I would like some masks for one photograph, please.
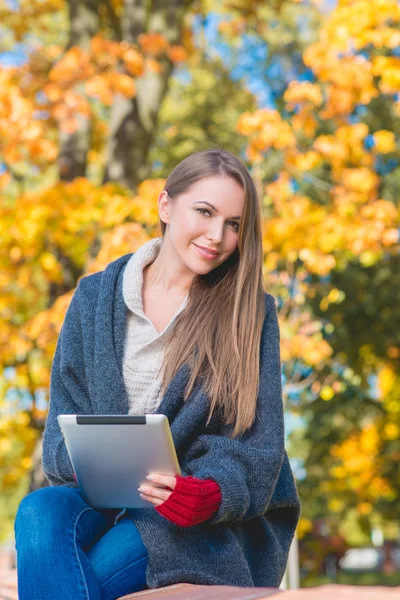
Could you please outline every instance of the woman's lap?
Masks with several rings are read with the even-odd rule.
[[[32,492],[25,497],[20,504],[15,522],[18,576],[21,599],[32,597],[45,598],[50,597],[56,583],[55,578],[63,582],[63,597],[72,598],[112,600],[126,594],[146,588],[147,553],[138,530],[129,517],[122,518],[114,525],[115,518],[121,509],[95,509],[88,505],[77,488],[70,488],[53,486]],[[59,565],[60,572],[55,574],[54,561]]]
[[[146,589],[146,571],[148,559],[147,552],[137,528],[129,517],[123,517],[96,542],[86,553],[98,578],[104,597],[108,598],[122,596],[131,592]],[[135,581],[137,586],[136,590],[131,587]],[[119,596],[114,596],[116,591]]]

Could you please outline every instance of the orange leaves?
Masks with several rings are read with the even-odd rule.
[[[113,97],[109,84],[108,77],[104,75],[92,77],[89,81],[85,82],[84,87],[86,94],[91,97],[99,99],[104,105],[108,106],[112,105]]]
[[[22,120],[27,121],[32,110],[32,106],[30,102],[22,97],[22,96],[19,92],[18,87],[14,85],[12,74],[0,70],[0,113],[4,119],[6,112],[9,116],[9,122],[11,123],[18,124],[22,118]]]
[[[65,8],[65,4],[64,0],[19,0],[17,4],[6,2],[0,3],[0,21],[3,27],[12,30],[12,34],[15,42],[25,41],[24,36],[31,34],[34,29],[36,34],[38,29],[44,32],[48,31],[49,16],[53,13],[61,13]]]
[[[375,148],[378,153],[386,154],[387,153],[394,152],[396,149],[396,140],[395,135],[393,132],[385,130],[381,130],[374,133],[373,137],[375,144]]]
[[[167,50],[167,54],[170,59],[173,63],[178,63],[186,61],[188,59],[189,55],[188,51],[182,46],[180,45],[173,45]]]
[[[33,344],[36,349],[40,350],[40,355],[38,354],[35,370],[35,377],[40,379],[40,385],[44,387],[48,387],[50,374],[48,368],[54,355],[57,339],[59,335],[66,311],[71,300],[74,290],[71,290],[59,297],[49,309],[40,311],[31,318],[20,328],[19,335]],[[28,372],[31,374],[31,367]]]
[[[157,202],[158,196],[163,189],[165,180],[161,179],[155,179],[153,180],[145,180],[138,186],[138,195],[133,198],[132,209],[132,216],[134,220],[144,225],[156,226],[158,218],[158,204]]]
[[[73,47],[67,51],[48,73],[49,81],[62,81],[65,86],[88,79],[95,74],[95,68],[90,59],[91,59],[90,55],[84,48],[78,47]]]
[[[31,457],[37,441],[40,436],[40,431],[30,427],[29,428],[30,418],[26,411],[16,412],[0,414],[0,488],[6,490],[9,488],[16,489],[22,478],[28,474],[32,466],[32,462]]]
[[[144,54],[156,58],[161,56],[169,47],[169,43],[163,35],[159,33],[149,33],[147,34],[140,34],[138,37],[138,43]]]
[[[76,272],[86,274],[101,271],[108,264],[122,255],[136,250],[148,240],[155,225],[158,213],[157,199],[165,180],[144,181],[139,187],[136,196],[132,197],[120,186],[110,183],[100,186],[94,185],[86,179],[79,178],[70,183],[59,183],[42,191],[23,194],[11,206],[0,204],[0,283],[2,290],[0,301],[0,367],[20,361],[16,375],[6,382],[4,389],[0,389],[0,399],[12,387],[32,395],[39,389],[45,390],[49,387],[50,368],[61,327],[76,284]],[[57,298],[49,308],[42,309],[51,302],[50,296],[58,285],[68,291]],[[0,447],[0,461],[8,449]],[[92,255],[95,246],[100,248],[93,260]],[[36,417],[45,417],[37,411],[32,411]],[[29,447],[27,457],[32,452]]]
[[[122,43],[115,42],[104,38],[99,35],[97,35],[90,39],[90,48],[91,56],[98,66],[104,69],[108,67],[112,67],[115,65],[115,61],[121,56]]]
[[[327,101],[324,110],[320,112],[323,119],[328,119],[338,116],[346,116],[350,114],[358,104],[369,104],[372,99],[379,96],[379,90],[375,87],[374,83],[371,63],[363,57],[357,56],[350,56],[338,60],[326,70],[319,73],[320,79],[328,83],[326,92],[327,96]]]
[[[0,151],[5,163],[15,165],[28,157],[33,163],[39,165],[53,159],[57,151],[54,141],[50,138],[50,134],[45,128],[43,122],[35,119],[35,104],[32,100],[23,97],[21,89],[14,82],[14,73],[0,70]]]
[[[126,69],[132,76],[137,77],[143,75],[144,71],[144,60],[142,55],[139,51],[132,47],[128,47],[127,50],[124,50],[121,55]]]
[[[399,211],[392,202],[382,199],[375,200],[377,179],[375,174],[367,169],[343,169],[342,174],[342,185],[332,187],[332,204],[325,206],[317,205],[310,198],[294,193],[288,174],[283,173],[276,181],[266,187],[267,198],[274,211],[264,222],[264,248],[267,255],[271,253],[292,262],[299,258],[310,272],[325,275],[337,266],[338,260],[344,265],[350,254],[358,256],[363,264],[372,264],[380,258],[384,249],[393,249],[394,253],[399,242],[398,226],[399,220]],[[269,267],[275,268],[272,262]]]
[[[341,490],[350,491],[355,497],[359,514],[368,514],[379,499],[394,500],[396,493],[391,484],[382,474],[385,459],[398,460],[398,453],[391,442],[398,439],[399,433],[399,403],[395,388],[398,383],[398,379],[392,365],[388,364],[378,370],[378,381],[379,399],[384,402],[385,410],[374,422],[366,420],[359,431],[355,430],[342,442],[331,447],[331,455],[335,463],[330,469],[331,480],[327,482],[327,492],[334,494]],[[389,407],[394,408],[392,412]]]
[[[372,4],[367,0],[353,0],[350,2],[339,2],[337,7],[332,13],[323,31],[321,36],[326,44],[328,44],[337,51],[347,51],[352,44],[357,50],[364,47],[369,44],[373,44],[376,39],[380,45],[382,38],[376,32],[384,32],[383,35],[390,40],[390,35],[387,31],[388,27],[388,23],[394,24],[400,22],[400,11],[399,6],[396,0],[375,0]]]
[[[141,76],[144,72],[144,60],[142,55],[134,46],[124,42],[115,42],[107,40],[99,36],[91,38],[89,51],[79,47],[74,47],[64,54],[60,60],[51,70],[49,74],[49,80],[58,82],[62,89],[84,81],[86,93],[90,96],[97,97],[107,104],[111,103],[113,94],[118,92],[130,97],[134,95],[135,91],[133,76]],[[50,98],[59,99],[57,91],[49,87]],[[119,72],[120,66],[125,66],[129,75]]]
[[[316,207],[309,198],[293,194],[284,199],[280,198],[275,201],[276,215],[265,220],[264,248],[267,253],[276,252],[283,259],[293,262],[299,258],[304,264],[305,268],[314,273],[324,275],[330,272],[336,265],[336,259],[333,253],[339,252],[345,245],[345,235],[344,226],[337,219],[329,218],[324,209]]]
[[[78,121],[79,115],[90,116],[91,111],[90,106],[87,100],[70,88],[64,92],[59,102],[55,102],[51,110],[52,117],[59,122],[59,126],[61,130],[71,133],[78,127]]]
[[[322,91],[319,85],[306,82],[291,81],[284,95],[284,99],[287,104],[288,110],[293,110],[296,105],[308,103],[314,106],[320,106],[323,101]]]
[[[295,150],[295,151],[287,153],[286,158],[286,166],[289,171],[294,172],[300,172],[300,173],[312,170],[314,168],[322,164],[323,160],[321,156],[318,152],[312,151],[301,153]]]
[[[362,207],[360,211],[360,217],[367,219],[375,219],[381,223],[388,226],[394,226],[399,216],[398,210],[392,202],[385,200],[381,199],[369,204]]]
[[[366,200],[375,195],[379,182],[379,178],[374,172],[367,168],[347,168],[342,170],[342,179],[344,187],[351,191],[357,192]]]
[[[276,111],[268,109],[261,110],[258,110],[253,113],[245,112],[240,118],[238,122],[237,128],[240,133],[244,135],[248,135],[254,133],[261,133],[263,130],[266,124],[273,125],[278,124],[281,119],[279,113]]]
[[[289,338],[282,340],[281,348],[282,360],[285,361],[295,358],[299,359],[305,364],[314,367],[318,366],[332,355],[333,351],[329,344],[321,338],[300,333],[296,333]]]
[[[136,88],[134,80],[127,75],[116,72],[94,77],[92,79],[85,83],[85,90],[88,96],[99,99],[104,104],[108,106],[112,104],[115,94],[120,93],[127,97],[131,97],[135,96]]]
[[[319,107],[323,101],[322,89],[319,85],[306,82],[291,81],[283,97],[286,103],[287,110],[292,111],[296,111],[291,118],[291,126],[296,134],[304,135],[310,138],[314,136],[318,123],[314,115],[316,107]]]
[[[350,3],[339,3],[338,7],[330,14],[320,34],[319,41],[308,48],[304,56],[305,63],[312,69],[319,79],[327,84],[326,92],[327,98],[325,109],[321,113],[322,118],[327,119],[342,115],[349,115],[357,104],[368,104],[381,93],[390,94],[398,93],[400,89],[400,77],[399,58],[386,56],[387,50],[398,47],[400,40],[400,33],[396,25],[400,23],[400,8],[396,0],[382,0],[372,3],[367,0],[356,0]],[[374,51],[369,52],[371,59],[358,53],[361,49],[372,47],[383,55],[376,55]],[[378,82],[374,82],[374,77],[378,78]]]
[[[322,135],[317,137],[312,147],[324,158],[329,160],[333,163],[343,163],[347,160],[348,156],[348,149],[345,143],[332,135]]]
[[[109,74],[108,79],[111,91],[115,94],[115,93],[119,93],[127,97],[133,97],[136,93],[136,88],[134,80],[130,77],[124,74],[118,73]]]
[[[382,93],[389,94],[395,94],[400,92],[400,59],[396,57],[377,56],[374,61],[373,64],[374,75],[380,77],[379,88]]]
[[[314,137],[318,127],[318,119],[316,118],[315,113],[309,106],[305,106],[299,110],[292,116],[291,121],[292,128],[296,135],[299,134],[306,137],[310,138]]]
[[[137,93],[133,76],[140,76],[143,72],[143,57],[134,47],[124,42],[113,42],[96,35],[90,41],[89,49],[74,47],[64,54],[49,72],[49,82],[44,90],[48,98],[53,104],[49,107],[53,117],[58,120],[61,129],[70,133],[77,129],[79,122],[76,115],[91,116],[91,107],[88,101],[82,93],[82,88],[88,98],[95,98],[107,106],[111,106],[115,94],[119,93],[127,97],[132,97]],[[128,74],[120,72],[121,66],[126,66]]]
[[[386,398],[391,392],[394,388],[396,380],[396,373],[391,365],[384,365],[379,371],[377,375],[377,386],[379,397],[381,400]],[[397,405],[399,412],[400,410],[399,404]]]
[[[382,460],[379,455],[382,440],[376,424],[369,423],[359,432],[354,432],[350,437],[340,444],[334,445],[331,449],[331,455],[337,460],[337,464],[329,470],[333,479],[345,479],[350,490],[358,496],[359,501],[374,503],[380,496],[393,500],[394,492],[389,484],[380,474]]]
[[[0,303],[0,336],[4,333],[7,344],[2,344],[9,357],[22,356],[36,347],[50,358],[70,297],[64,293],[48,311],[41,311],[44,297],[52,284],[68,285],[75,271],[101,270],[109,262],[123,253],[127,253],[148,239],[149,233],[143,227],[150,228],[155,226],[158,214],[157,199],[165,180],[144,181],[139,187],[137,196],[131,197],[121,187],[111,183],[98,187],[82,177],[70,183],[60,183],[40,192],[33,192],[21,195],[11,208],[0,207],[0,223],[4,231],[0,237],[0,280],[4,305]],[[6,324],[16,311],[22,310],[24,315],[17,328],[13,326],[8,329]],[[92,244],[100,243],[100,251],[95,261],[91,260]],[[6,356],[0,355],[0,364]]]
[[[0,68],[0,150],[6,164],[15,165],[30,160],[34,166],[45,168],[56,159],[58,154],[57,142],[59,131],[69,134],[74,133],[86,119],[98,119],[97,102],[110,107],[117,93],[130,99],[136,95],[135,78],[143,76],[146,72],[159,73],[164,69],[161,60],[179,63],[187,59],[189,50],[179,44],[171,45],[162,33],[143,35],[139,37],[139,45],[109,40],[101,35],[94,36],[85,47],[73,47],[64,53],[61,47],[53,44],[37,48],[30,53],[28,62],[19,68],[5,70]],[[7,179],[2,177],[0,185],[5,185]]]
[[[43,270],[50,280],[55,282],[62,283],[63,279],[62,274],[62,270],[61,266],[57,261],[56,257],[50,252],[43,252],[39,259],[39,263]]]
[[[394,246],[399,243],[400,239],[399,234],[399,229],[397,228],[392,228],[387,230],[382,233],[381,239],[383,246],[389,247],[390,246]]]
[[[344,268],[348,261],[356,256],[363,266],[373,265],[386,253],[398,253],[400,216],[393,197],[391,179],[384,176],[398,164],[399,150],[395,132],[378,125],[390,122],[391,115],[381,120],[380,96],[397,94],[400,90],[400,57],[387,55],[400,43],[400,7],[395,0],[380,0],[372,4],[364,0],[341,3],[326,18],[317,42],[310,46],[303,55],[304,63],[314,71],[316,82],[291,81],[284,95],[281,111],[263,110],[243,114],[237,124],[237,130],[248,139],[247,157],[257,165],[265,160],[267,173],[272,166],[279,165],[274,181],[267,186],[264,201],[266,212],[264,242],[269,268],[275,269],[279,259],[293,262],[300,259],[308,271],[324,276],[337,266]],[[377,104],[372,105],[368,121],[372,129],[365,123],[357,122],[358,112],[378,98]],[[400,102],[395,98],[384,98],[394,117],[400,115]],[[381,198],[382,191],[391,195],[389,199]]]
[[[142,245],[150,239],[149,235],[143,227],[137,223],[124,223],[105,233],[102,238],[102,245],[95,259],[89,262],[86,274],[94,273],[102,270],[112,261],[127,253],[134,252]]]
[[[366,151],[363,144],[364,140],[368,133],[368,128],[363,122],[351,125],[344,125],[338,128],[335,135],[321,135],[316,138],[312,146],[331,167],[332,171],[332,178],[333,182],[338,181],[342,182],[342,174],[346,164],[351,163],[355,165],[359,164],[361,169],[360,173],[365,173],[368,180],[376,175],[373,172],[366,168],[373,164],[371,154]],[[357,179],[355,173],[350,180],[353,181]],[[354,190],[354,186],[349,186],[349,189]],[[363,190],[359,189],[360,194],[363,194]]]
[[[242,134],[250,137],[250,142],[246,152],[251,160],[262,160],[261,153],[271,148],[281,150],[295,146],[296,140],[289,123],[283,120],[277,111],[269,109],[260,109],[251,114],[247,112],[243,113],[239,119],[237,125],[237,131]]]

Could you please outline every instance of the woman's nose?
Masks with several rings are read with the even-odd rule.
[[[215,244],[220,243],[223,238],[224,228],[224,223],[220,223],[215,219],[214,223],[210,224],[207,236],[210,241]]]

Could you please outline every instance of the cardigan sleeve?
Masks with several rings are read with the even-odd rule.
[[[272,295],[266,294],[266,313],[262,331],[260,349],[260,383],[257,401],[256,419],[251,428],[234,439],[230,439],[229,435],[233,430],[233,425],[224,425],[220,433],[199,435],[188,450],[184,463],[185,471],[200,479],[212,479],[218,483],[221,489],[222,499],[219,509],[206,524],[214,524],[247,520],[262,515],[266,512],[280,474],[285,454],[280,352],[280,334],[275,301]]]
[[[85,373],[83,356],[82,333],[79,310],[79,298],[80,290],[78,284],[67,310],[57,343],[51,370],[49,407],[42,442],[42,468],[51,485],[73,487],[78,487],[74,477],[74,472],[57,419],[58,414],[90,414],[90,402]]]

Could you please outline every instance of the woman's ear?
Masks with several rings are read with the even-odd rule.
[[[169,201],[168,192],[164,189],[160,194],[158,200],[159,215],[161,220],[166,224],[169,224],[169,215],[170,205]]]

